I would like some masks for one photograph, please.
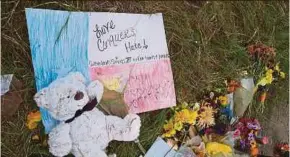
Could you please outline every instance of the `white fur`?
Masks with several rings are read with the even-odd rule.
[[[38,92],[35,96],[35,100],[39,107],[46,108],[53,117],[61,121],[59,125],[50,132],[48,144],[49,144],[49,151],[56,156],[64,156],[71,152],[76,157],[107,157],[105,150],[111,140],[126,141],[132,141],[138,138],[141,124],[139,116],[135,114],[128,114],[124,119],[114,116],[106,116],[96,108],[90,111],[85,112],[80,116],[76,118],[70,123],[64,123],[64,121],[74,116],[76,110],[80,109],[87,104],[88,101],[96,97],[99,103],[101,99],[104,89],[103,85],[98,81],[94,81],[89,84],[87,88],[85,85],[85,79],[79,72],[74,72],[63,78],[58,79],[53,82],[46,88]],[[83,99],[75,101],[74,96],[77,92],[83,92],[84,94]]]

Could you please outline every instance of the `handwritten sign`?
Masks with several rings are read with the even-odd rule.
[[[147,61],[158,60],[161,58],[168,58],[168,51],[167,47],[163,22],[161,14],[154,14],[150,15],[136,14],[108,13],[89,13],[89,45],[88,52],[89,64],[91,67],[106,66],[110,65],[147,62]]]
[[[90,74],[92,79],[98,79],[103,81],[108,88],[112,88],[112,84],[116,87],[115,91],[124,92],[124,97],[125,103],[129,106],[130,112],[138,113],[174,106],[175,104],[175,98],[174,85],[168,52],[162,16],[162,14],[154,14],[150,15],[138,14],[108,13],[89,13],[89,43],[88,54]],[[120,81],[116,84],[116,80]],[[109,80],[115,80],[110,82]]]
[[[25,11],[27,20],[29,39],[34,70],[36,86],[38,91],[46,87],[55,79],[65,76],[68,72],[75,71],[81,72],[85,76],[88,81],[99,79],[108,89],[118,91],[120,95],[124,95],[124,101],[128,106],[131,113],[139,113],[173,106],[176,104],[173,80],[170,61],[167,46],[162,14],[147,14],[104,13],[76,12],[28,8]],[[58,122],[44,108],[40,108],[43,123],[47,134]]]

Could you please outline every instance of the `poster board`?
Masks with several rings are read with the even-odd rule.
[[[124,101],[128,106],[130,113],[141,113],[154,110],[171,107],[176,105],[176,101],[173,78],[166,40],[162,14],[137,14],[115,13],[72,12],[42,9],[35,9],[27,8],[26,14],[29,38],[37,90],[47,87],[52,81],[73,71],[79,71],[85,76],[88,82],[97,79],[101,81],[107,88],[123,94]],[[40,109],[42,114],[43,123],[47,133],[58,123],[49,114],[45,109]]]

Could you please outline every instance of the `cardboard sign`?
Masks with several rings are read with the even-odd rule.
[[[152,14],[148,15],[140,14],[109,13],[72,12],[41,9],[26,9],[26,14],[31,51],[35,75],[37,90],[47,87],[52,81],[67,74],[72,71],[79,71],[87,78],[88,82],[97,79],[101,81],[107,89],[115,91],[122,95],[125,103],[131,113],[140,113],[170,107],[176,105],[176,101],[172,71],[167,46],[162,14]],[[47,132],[49,132],[57,122],[49,115],[45,109],[41,109],[44,124]]]

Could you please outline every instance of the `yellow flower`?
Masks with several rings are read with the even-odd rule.
[[[184,123],[194,124],[198,115],[197,111],[192,110],[188,109],[184,109],[182,110],[178,112],[177,111],[174,117],[174,122],[177,123],[179,122]]]
[[[264,86],[265,86],[265,85],[270,83],[268,79],[265,77],[264,77],[257,83],[257,87],[259,85]]]
[[[176,112],[174,116],[174,121],[177,122],[183,122],[184,121],[184,117],[183,116],[181,113],[182,112]]]
[[[161,136],[164,137],[168,138],[174,136],[176,132],[175,130],[170,130],[166,132]]]
[[[180,122],[185,123],[187,119],[188,115],[189,117],[189,113],[188,109],[184,109],[182,110],[178,112],[177,111],[174,117],[174,121],[176,122]]]
[[[188,109],[184,109],[180,111],[182,114],[182,115],[187,116],[189,115],[189,110]]]
[[[264,77],[259,81],[257,85],[261,85],[264,86],[268,84],[271,84],[273,80],[273,76],[272,73],[273,75],[273,70],[271,69],[266,68],[267,70],[265,76],[266,77]]]
[[[174,125],[174,129],[178,131],[180,131],[183,127],[183,123],[181,122],[176,122]]]
[[[186,121],[190,124],[193,124],[194,125],[196,121],[197,115],[198,117],[198,112],[196,111],[190,111],[189,115],[189,119]]]
[[[266,77],[272,78],[273,70],[272,69],[268,69],[266,72]]]
[[[199,121],[198,119],[197,125],[201,128],[205,128],[211,126],[215,124],[214,113],[216,112],[212,107],[208,106],[204,106],[202,107],[201,107],[200,111],[201,111],[199,115],[198,114]]]
[[[273,80],[273,76],[272,73],[267,72],[266,75],[265,80],[266,78],[266,84],[271,84]]]
[[[274,68],[274,70],[278,71],[279,73],[280,71],[280,69],[279,64],[276,64]]]
[[[171,120],[167,122],[163,127],[163,128],[165,131],[165,133],[161,136],[166,137],[173,137],[171,136],[175,135],[176,131],[174,128],[175,127],[173,121]]]
[[[105,87],[109,89],[110,90],[115,90],[115,91],[119,89],[120,87],[120,82],[119,78],[113,78],[109,79],[103,81]]]
[[[230,156],[232,153],[232,148],[230,146],[223,144],[215,142],[210,142],[206,144],[206,150],[209,156],[215,156],[213,155],[221,154],[225,156]]]
[[[27,119],[26,126],[29,127],[27,128],[31,130],[36,128],[37,126],[37,124],[40,120],[41,122],[41,115],[40,111],[35,111],[37,112],[30,112],[27,117]]]
[[[283,72],[281,72],[279,73],[280,77],[284,79],[285,77],[285,73]]]
[[[170,135],[172,136],[176,134],[176,130],[173,129],[169,131]]]
[[[172,120],[168,121],[163,127],[163,128],[165,131],[172,130],[174,127],[174,125]]]
[[[222,106],[224,107],[228,105],[228,100],[227,96],[219,96],[219,98],[218,98]]]

